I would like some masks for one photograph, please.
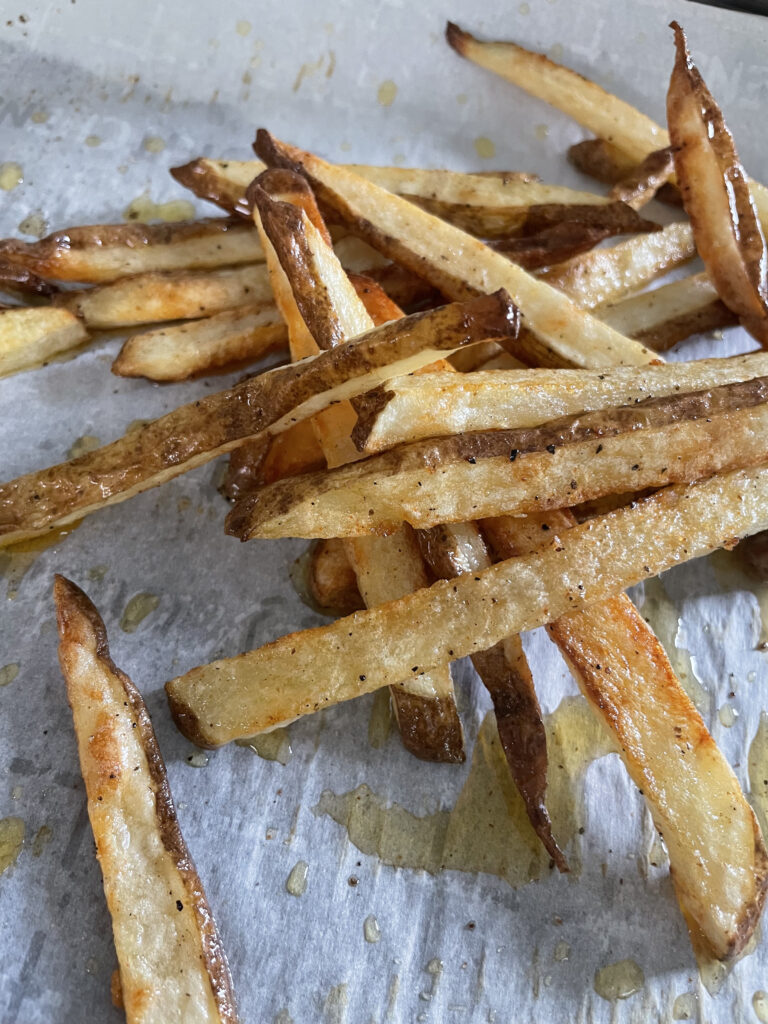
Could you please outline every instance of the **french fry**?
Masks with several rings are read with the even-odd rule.
[[[674,158],[671,146],[650,153],[639,165],[615,183],[611,190],[610,195],[613,199],[623,202],[637,210],[647,204],[668,181],[674,170]]]
[[[529,666],[519,636],[513,636],[473,656],[473,665],[492,698],[500,739],[512,777],[523,799],[530,823],[547,851],[561,872],[568,871],[566,858],[554,838],[545,802],[548,766],[545,729]],[[428,531],[418,531],[417,540],[427,563],[437,579],[452,579],[465,573],[474,573],[491,565],[491,560],[477,524],[467,523],[453,526],[440,526]]]
[[[303,420],[284,432],[270,437],[268,451],[260,441],[249,442],[230,453],[230,467],[225,484],[225,494],[234,500],[243,494],[278,480],[308,472],[318,471],[326,468],[326,460],[316,438],[312,420]]]
[[[493,249],[504,254],[515,263],[527,270],[533,270],[551,266],[572,258],[592,249],[601,241],[615,233],[611,228],[599,227],[568,221],[550,226],[529,237],[504,239],[486,243]]]
[[[641,288],[664,273],[693,259],[696,253],[692,229],[688,222],[676,222],[655,233],[629,238],[610,248],[596,249],[542,273],[539,279],[565,293],[583,308],[591,310],[600,303],[613,302]]]
[[[665,488],[649,498],[550,537],[550,545],[540,552],[499,563],[486,570],[441,582],[397,601],[347,617],[327,626],[287,635],[255,651],[196,668],[166,684],[171,710],[182,732],[195,742],[212,747],[277,727],[301,716],[429,670],[434,665],[486,649],[509,636],[536,627],[611,596],[652,575],[768,527],[768,469],[764,466],[718,475],[698,484]]]
[[[768,374],[768,358],[759,353],[749,355],[634,368],[618,367],[598,371],[554,370],[482,370],[460,375],[436,373],[391,379],[387,384],[353,401],[359,417],[352,437],[359,450],[369,454],[421,439],[473,432],[536,427],[556,417],[632,404],[681,392],[699,391]],[[629,320],[624,326],[635,327],[637,322]],[[617,316],[622,307],[614,307]]]
[[[369,294],[370,314],[358,295],[365,283],[349,281],[324,234],[320,212],[313,208],[314,197],[301,176],[280,170],[264,172],[247,191],[254,210],[254,219],[261,236],[278,305],[289,327],[289,338],[294,359],[320,349],[329,349],[373,324],[371,313],[382,319],[401,315],[382,294],[374,301]],[[450,667],[446,662],[414,681],[409,678],[391,688],[392,703],[405,747],[421,759],[455,762],[464,760],[463,733],[456,706]],[[346,554],[352,565],[363,602],[370,607],[402,596],[427,584],[426,572],[411,532],[403,529],[390,539],[365,538],[346,542]],[[349,439],[350,421],[355,416],[351,406],[336,405],[314,421],[317,439],[328,462],[345,460],[347,447],[357,454]],[[290,202],[275,200],[274,196],[286,196]]]
[[[589,138],[570,146],[567,152],[568,159],[576,169],[600,182],[613,186],[619,183],[634,173],[640,164],[630,158],[616,146],[602,138]]]
[[[297,170],[309,179],[321,200],[332,206],[352,229],[391,258],[419,275],[450,297],[467,296],[504,287],[525,313],[527,329],[551,358],[576,366],[648,363],[658,358],[649,350],[609,329],[573,303],[568,297],[535,278],[471,236],[349,172],[275,139],[260,129],[255,146],[268,164]]]
[[[88,805],[120,969],[120,988],[128,1024],[153,1024],[160,1021],[186,1021],[198,1024],[237,1024],[238,1018],[228,964],[205,893],[179,826],[162,757],[144,700],[129,678],[110,659],[105,626],[93,604],[78,587],[57,575],[54,588],[60,640],[59,657],[72,711]]]
[[[133,223],[66,228],[33,243],[10,239],[0,241],[0,259],[16,265],[44,278],[85,283],[103,283],[130,275],[155,271],[185,271],[211,269],[261,261],[263,257],[256,231],[241,221],[221,217],[196,221],[154,224]]]
[[[743,325],[764,345],[768,345],[768,258],[765,240],[746,176],[722,113],[691,58],[683,31],[678,22],[671,22],[675,34],[676,58],[667,96],[667,116],[674,153],[675,168],[686,211],[690,217],[696,244],[710,278],[724,303],[739,316]]]
[[[287,339],[285,324],[273,308],[255,308],[241,307],[196,320],[135,335],[127,340],[112,365],[112,372],[123,377],[143,377],[156,381],[178,381],[224,367],[238,361],[259,359],[276,348],[285,346]]]
[[[327,472],[282,481],[240,500],[227,516],[227,532],[245,541],[256,537],[337,537],[390,532],[404,521],[417,529],[509,513],[518,515],[571,506],[609,494],[692,481],[768,460],[768,378],[763,377],[714,389],[648,400],[644,403],[566,417],[536,427],[458,435],[418,442]]]
[[[33,307],[10,307],[0,310],[0,376],[5,376],[35,367],[56,355],[76,348],[87,340],[88,334],[80,320],[70,311],[47,306]]]
[[[634,337],[658,351],[665,351],[690,335],[718,329],[736,324],[738,319],[719,298],[706,273],[689,276],[613,304],[597,306],[593,312],[623,334]]]
[[[317,543],[312,549],[307,579],[309,593],[312,599],[321,610],[335,617],[350,614],[365,607],[358,585],[355,571],[349,560],[345,543],[342,539],[329,539]]]
[[[231,388],[181,407],[108,445],[71,461],[0,485],[0,547],[42,534],[178,476],[262,434],[277,433],[331,405],[370,389],[383,379],[427,365],[464,344],[517,329],[516,311],[506,296],[501,294],[408,317],[397,323],[378,328],[340,347],[295,365],[277,367]]]
[[[732,771],[674,673],[662,646],[627,596],[619,595],[557,620],[547,627],[595,713],[607,725],[630,777],[643,794],[669,852],[671,876],[684,916],[699,928],[713,954],[723,959],[739,952],[755,929],[768,885],[768,858],[751,810]],[[540,549],[547,532],[568,530],[575,522],[566,512],[520,519],[505,517],[482,523],[497,558],[508,558]]]
[[[237,268],[197,272],[177,271],[140,274],[80,291],[63,292],[54,297],[55,304],[76,314],[91,328],[108,329],[165,321],[201,318],[245,306],[272,307],[272,297],[266,267],[261,263]]]
[[[443,303],[441,293],[421,278],[397,264],[391,263],[383,267],[365,267],[364,274],[378,283],[395,304],[410,312],[420,309],[432,308]]]
[[[57,286],[43,279],[29,270],[5,259],[0,254],[0,293],[6,293],[19,294],[24,297],[32,296],[43,297],[49,297],[55,294],[58,290]]]

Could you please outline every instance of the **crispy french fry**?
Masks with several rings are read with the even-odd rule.
[[[25,297],[32,296],[50,297],[58,291],[57,286],[43,279],[29,270],[3,258],[0,253],[0,293],[8,293],[19,294]]]
[[[548,767],[545,729],[529,666],[519,636],[514,636],[473,655],[473,664],[492,698],[500,739],[512,777],[523,799],[531,825],[560,871],[568,871],[567,862],[553,835],[545,801]],[[452,526],[440,526],[427,531],[418,531],[417,539],[424,558],[435,576],[440,579],[452,579],[465,573],[474,573],[491,565],[491,560],[477,524],[468,523]]]
[[[181,407],[106,446],[71,461],[0,485],[0,547],[41,534],[167,481],[261,434],[277,433],[335,403],[349,399],[390,376],[422,367],[463,344],[517,329],[516,311],[504,293],[411,316],[397,323],[378,328],[334,350],[294,365],[277,367],[231,388]]]
[[[236,1024],[238,1018],[228,964],[203,887],[179,827],[164,764],[145,703],[132,681],[111,662],[103,620],[87,596],[71,582],[57,575],[54,588],[60,639],[59,658],[71,707],[88,805],[120,969],[120,987],[128,1024],[183,1021],[193,1024]]]
[[[418,528],[509,513],[517,515],[570,506],[608,494],[691,481],[768,460],[768,378],[762,377],[705,391],[673,395],[623,407],[565,417],[537,427],[466,434],[417,442],[332,471],[279,482],[239,501],[227,517],[227,532],[244,540],[260,537],[336,537],[390,532],[404,522]]]
[[[345,542],[341,539],[330,539],[317,542],[312,549],[307,579],[309,594],[317,606],[326,613],[335,617],[350,614],[365,607],[358,585],[355,571],[348,557]]]
[[[613,199],[623,202],[637,210],[647,204],[668,181],[674,170],[674,158],[671,146],[650,153],[640,164],[613,185],[610,194]]]
[[[636,368],[618,367],[599,371],[555,370],[484,370],[460,375],[436,373],[392,379],[385,385],[353,401],[359,417],[352,437],[359,450],[369,454],[421,439],[473,432],[535,427],[560,416],[632,404],[676,393],[703,390],[768,374],[768,357],[757,353],[726,359],[711,359]]]
[[[588,701],[614,737],[618,751],[632,779],[643,794],[669,852],[672,879],[685,917],[698,925],[714,955],[724,958],[740,951],[754,930],[765,896],[768,879],[768,860],[754,817],[729,766],[673,672],[663,648],[644,619],[624,594],[555,620],[548,628]],[[566,512],[520,519],[505,517],[482,523],[497,558],[508,558],[540,549],[547,532],[568,530],[575,522]]]
[[[671,22],[675,33],[676,58],[667,96],[667,117],[674,150],[674,163],[686,211],[690,217],[696,244],[711,279],[724,303],[739,316],[744,326],[764,345],[768,344],[768,258],[765,240],[747,179],[721,111],[693,62],[687,48],[685,35],[678,22]]]
[[[622,333],[640,340],[658,351],[665,351],[688,336],[736,324],[738,319],[719,298],[706,273],[689,276],[613,304],[597,306],[593,313]]]
[[[255,144],[259,153],[268,163],[297,170],[309,179],[321,199],[338,211],[349,226],[381,251],[427,280],[448,296],[466,296],[504,286],[525,313],[527,327],[543,349],[559,361],[581,366],[653,362],[657,357],[650,351],[611,330],[575,305],[568,297],[536,279],[471,236],[349,172],[275,139],[262,129]]]
[[[600,303],[613,302],[641,288],[664,273],[691,260],[697,254],[691,227],[687,222],[676,222],[653,234],[634,236],[610,248],[596,249],[542,273],[539,279],[561,290],[582,307],[591,310]]]
[[[444,302],[441,293],[426,281],[406,269],[395,264],[391,263],[383,267],[365,267],[364,274],[378,283],[389,297],[401,308],[410,312],[419,309],[432,308]]]
[[[0,310],[0,377],[35,367],[58,354],[78,347],[87,339],[88,334],[80,320],[70,311],[47,306],[29,308],[13,307]]]
[[[529,237],[505,239],[486,243],[493,249],[504,254],[515,263],[527,270],[539,269],[557,264],[591,250],[601,241],[615,233],[613,229],[566,221],[549,227]]]
[[[616,185],[633,174],[640,165],[616,146],[600,137],[586,139],[569,147],[567,154],[569,160],[579,171],[605,184]]]
[[[0,240],[0,258],[43,277],[55,280],[97,283],[112,281],[129,275],[157,271],[186,271],[218,268],[264,260],[257,234],[253,228],[239,220],[215,218],[196,221],[154,224],[132,223],[75,227],[56,232],[34,243],[12,239]]]
[[[314,197],[301,176],[274,169],[261,175],[247,193],[254,209],[254,220],[260,232],[278,305],[289,327],[290,343],[294,359],[319,348],[330,348],[373,324],[372,314],[384,321],[402,314],[384,295],[368,296],[370,313],[359,297],[366,284],[359,280],[356,285],[347,278],[323,233],[320,212],[314,208]],[[454,762],[464,760],[463,733],[456,706],[450,667],[447,663],[415,680],[408,679],[391,688],[393,706],[405,747],[422,759]],[[346,548],[364,604],[369,607],[400,597],[427,584],[425,569],[411,532],[403,529],[390,539],[364,538],[347,542]],[[349,439],[350,421],[355,412],[350,406],[336,405],[313,423],[321,449],[328,461],[346,459],[345,445],[357,454]],[[275,195],[288,197],[289,202],[275,201]]]
[[[144,377],[156,381],[178,381],[218,369],[238,361],[259,359],[271,351],[287,344],[286,326],[274,308],[242,307],[196,320],[132,336],[125,343],[112,365],[112,373],[127,377]]]
[[[152,272],[122,279],[84,290],[63,292],[55,297],[54,303],[77,314],[88,327],[106,329],[183,319],[197,319],[244,306],[272,307],[272,296],[265,264],[254,264],[232,269],[192,272]]]
[[[560,535],[555,533],[547,550],[502,562],[489,569],[433,584],[430,588],[326,626],[286,636],[257,650],[191,670],[166,685],[172,712],[183,733],[200,744],[213,747],[281,725],[298,717],[398,681],[409,673],[415,676],[444,661],[487,649],[505,638],[607,598],[651,575],[768,527],[768,469],[764,466],[720,475],[698,484],[665,488],[648,499],[591,520]]]

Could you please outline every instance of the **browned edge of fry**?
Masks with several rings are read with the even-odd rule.
[[[485,243],[490,247],[504,254],[515,263],[527,270],[534,270],[560,263],[591,250],[600,242],[616,233],[613,228],[591,225],[568,221],[564,221],[549,226],[533,235],[517,238],[490,240]]]
[[[354,570],[347,556],[344,541],[340,539],[328,539],[314,542],[311,549],[307,580],[307,586],[310,597],[317,607],[324,614],[335,617],[345,616],[366,607],[361,595]]]
[[[0,292],[10,292],[45,297],[50,297],[57,293],[60,289],[53,283],[45,280],[30,270],[8,259],[0,258]]]
[[[651,152],[639,165],[612,187],[610,194],[612,198],[625,203],[636,209],[652,199],[674,171],[674,159],[672,147],[667,147]]]
[[[367,269],[363,275],[375,281],[399,307],[408,313],[433,307],[442,303],[444,299],[439,291],[426,281],[407,269],[393,263],[386,266]]]
[[[238,1018],[231,976],[225,952],[200,879],[180,828],[167,777],[166,769],[146,705],[140,693],[129,677],[118,668],[111,659],[105,625],[93,603],[77,585],[60,574],[56,574],[54,580],[54,596],[59,634],[62,642],[81,633],[83,618],[93,634],[96,657],[121,683],[136,722],[149,770],[155,802],[158,827],[164,847],[171,856],[183,880],[193,906],[202,945],[202,953],[214,1000],[222,1020],[228,1024],[237,1024]],[[66,669],[62,663],[62,668],[69,691]]]
[[[466,757],[463,745],[463,730],[454,699],[435,697],[425,698],[395,685],[390,688],[393,708],[404,747],[417,758],[439,763],[463,763]]]
[[[721,300],[716,299],[699,309],[672,317],[648,329],[635,332],[632,337],[658,352],[667,351],[680,342],[691,336],[736,325],[739,319]]]
[[[198,197],[212,202],[228,212],[244,218],[250,218],[250,208],[246,198],[237,186],[216,174],[199,159],[194,159],[186,164],[170,168],[170,173],[175,180]]]
[[[567,154],[569,162],[582,173],[604,184],[617,185],[636,171],[636,166],[618,149],[606,140],[601,138],[588,138],[569,147]],[[666,182],[656,191],[656,198],[670,205],[682,206],[682,199],[676,185]]]

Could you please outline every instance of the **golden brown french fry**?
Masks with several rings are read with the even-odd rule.
[[[441,293],[426,281],[404,268],[392,262],[383,267],[366,267],[362,272],[381,286],[389,297],[401,308],[411,312],[420,309],[432,308],[444,302]]]
[[[618,302],[596,307],[593,313],[622,333],[634,337],[658,351],[665,351],[690,335],[737,324],[738,319],[719,298],[706,273],[689,276]]]
[[[591,310],[599,304],[615,301],[641,288],[664,273],[691,260],[697,254],[691,226],[686,222],[676,222],[653,234],[634,236],[608,248],[596,249],[543,272],[539,279],[565,293],[583,308]]]
[[[152,272],[125,278],[84,290],[63,292],[54,298],[55,304],[76,313],[88,327],[105,329],[182,319],[196,319],[244,306],[272,307],[272,296],[265,264],[253,264],[232,269],[192,272]]]
[[[633,404],[675,393],[697,391],[768,375],[768,356],[755,352],[750,355],[635,368],[619,367],[602,370],[482,370],[458,375],[437,373],[391,379],[387,384],[353,401],[359,417],[352,437],[359,449],[368,454],[420,439],[473,432],[535,427],[561,416]]]
[[[527,328],[545,350],[561,362],[582,365],[635,364],[654,361],[659,357],[595,320],[563,294],[536,279],[476,239],[394,195],[349,172],[275,139],[262,129],[255,144],[261,156],[272,165],[288,167],[305,175],[318,193],[318,198],[334,208],[354,230],[381,251],[427,280],[448,296],[466,296],[504,287],[525,314]]]
[[[447,581],[440,581],[414,594],[323,627],[288,635],[255,651],[196,668],[165,685],[173,713],[183,733],[201,745],[214,746],[274,728],[303,715],[418,674],[442,662],[484,650],[503,639],[605,599],[650,576],[768,527],[768,468],[764,466],[715,476],[701,483],[665,488],[646,499],[551,537],[547,549]]]
[[[696,244],[710,278],[724,303],[739,316],[743,325],[764,345],[768,344],[768,257],[765,240],[747,179],[721,111],[691,58],[683,30],[677,22],[671,22],[675,34],[676,58],[667,96],[667,116],[674,153],[675,168],[686,211],[690,217]]]
[[[86,341],[88,334],[80,320],[70,311],[47,306],[32,307],[11,307],[0,310],[0,377],[36,367],[57,354],[74,349]]]
[[[191,1024],[236,1024],[238,1019],[227,961],[205,893],[179,826],[160,749],[144,701],[133,683],[111,660],[103,621],[87,596],[71,582],[57,575],[54,588],[60,640],[59,658],[72,712],[88,805],[119,964],[120,987],[128,1024],[151,1024],[182,1020]]]
[[[0,254],[0,293],[6,293],[19,294],[24,297],[34,296],[41,297],[49,297],[53,295],[59,290],[56,285],[43,279],[29,270],[23,267],[5,259]]]
[[[533,270],[551,266],[572,258],[590,250],[607,237],[617,233],[614,229],[567,221],[550,226],[533,235],[526,237],[505,239],[486,243],[492,248],[501,253],[526,270]]]
[[[73,460],[0,485],[0,547],[47,532],[169,480],[262,434],[279,432],[337,402],[344,401],[401,372],[415,370],[462,345],[517,329],[516,311],[506,295],[500,294],[424,313],[376,329],[336,349],[294,365],[277,367],[231,388],[183,406],[104,447]]]
[[[127,340],[112,365],[112,373],[127,377],[143,377],[156,381],[178,381],[209,372],[239,361],[259,359],[276,348],[287,345],[286,326],[274,308],[241,307],[200,319],[135,335]]]
[[[568,871],[567,862],[553,835],[545,801],[548,767],[545,728],[531,673],[519,636],[514,636],[472,656],[473,665],[491,695],[501,743],[513,779],[523,799],[530,823],[560,872]],[[430,530],[417,532],[418,543],[427,564],[438,579],[452,579],[465,573],[474,573],[491,565],[491,560],[477,525],[472,522],[450,526],[441,525]]]
[[[260,537],[338,537],[390,532],[404,522],[418,528],[505,514],[523,514],[571,506],[609,494],[692,481],[768,460],[768,378],[763,377],[714,389],[648,400],[644,403],[564,417],[538,427],[464,434],[413,443],[337,469],[278,482],[240,500],[227,517],[227,532],[244,540]]]
[[[623,177],[612,187],[610,195],[613,199],[623,202],[637,210],[647,204],[668,181],[674,170],[674,158],[671,146],[650,153],[640,164]]]
[[[348,557],[345,542],[341,539],[330,539],[317,542],[312,549],[307,577],[308,589],[310,596],[316,605],[327,614],[337,617],[349,614],[365,607],[358,585],[355,571]]]
[[[289,327],[289,338],[294,359],[321,348],[329,349],[374,323],[359,295],[358,290],[344,273],[318,221],[323,224],[312,193],[301,176],[275,169],[262,174],[247,191],[266,256],[276,300]],[[450,667],[446,662],[416,681],[409,678],[391,688],[393,706],[405,747],[422,759],[454,762],[464,760],[463,733],[456,706]],[[365,538],[347,542],[345,551],[353,567],[362,599],[368,608],[402,596],[427,584],[426,572],[411,533],[405,530],[387,539]],[[355,412],[350,405],[336,405],[314,420],[316,435],[327,461],[347,461],[347,450],[358,456],[348,437]],[[400,318],[400,311],[390,307],[384,294],[375,301],[369,296],[372,311],[385,320],[389,312]],[[288,198],[289,202],[276,200],[277,195]]]
[[[569,160],[579,171],[605,184],[615,185],[634,173],[639,165],[612,143],[598,137],[586,139],[569,147],[567,154]]]
[[[263,257],[257,234],[253,228],[239,220],[213,218],[196,221],[154,224],[132,223],[75,227],[56,232],[36,242],[7,239],[0,241],[0,259],[24,268],[38,275],[55,280],[89,283],[102,283],[134,274],[156,271],[185,271],[217,268],[261,261]]]
[[[613,736],[628,773],[643,794],[669,852],[671,874],[684,916],[700,929],[715,956],[726,957],[739,952],[755,929],[768,885],[768,858],[751,810],[732,771],[673,672],[663,648],[644,619],[625,595],[620,595],[557,620],[547,627],[588,701]],[[543,536],[570,529],[575,521],[565,512],[521,519],[506,517],[482,523],[497,558],[507,558],[541,549]]]

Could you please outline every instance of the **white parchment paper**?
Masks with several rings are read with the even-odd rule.
[[[305,720],[291,727],[292,759],[284,767],[236,746],[211,754],[206,768],[188,763],[195,752],[170,722],[162,691],[166,679],[218,655],[229,655],[322,620],[297,599],[287,575],[303,544],[258,541],[242,546],[223,535],[224,503],[215,489],[216,464],[87,519],[81,527],[35,559],[17,585],[18,559],[0,582],[0,665],[19,663],[18,677],[0,691],[0,815],[24,819],[27,840],[16,865],[0,877],[0,1022],[11,1024],[121,1020],[107,993],[115,958],[56,650],[51,575],[60,570],[84,586],[105,617],[116,662],[132,676],[148,699],[185,832],[224,937],[244,1019],[250,1022],[523,1022],[672,1020],[676,997],[692,992],[692,1019],[710,1022],[754,1021],[753,994],[768,987],[766,943],[737,965],[716,999],[702,989],[665,866],[648,863],[654,836],[643,804],[614,754],[594,762],[587,771],[583,831],[569,851],[582,869],[514,889],[493,875],[395,869],[354,848],[340,824],[313,812],[324,790],[345,794],[361,783],[419,816],[452,807],[471,769],[416,763],[392,736],[381,750],[367,744],[368,697]],[[146,191],[156,202],[184,196],[165,169],[199,155],[246,157],[257,125],[337,160],[532,170],[550,181],[593,188],[564,161],[565,147],[585,135],[576,124],[455,56],[442,41],[446,16],[488,36],[512,38],[555,55],[661,119],[673,52],[668,20],[680,17],[709,85],[721,101],[750,174],[765,181],[768,21],[686,3],[542,0],[514,3],[357,1],[195,4],[172,0],[22,2],[0,1],[0,159],[23,167],[24,184],[0,195],[0,233],[11,234],[32,213],[50,226],[119,220],[129,202]],[[135,418],[154,417],[231,378],[162,387],[113,377],[108,370],[120,341],[100,340],[76,359],[0,381],[0,475],[4,479],[62,459],[82,434],[111,441]],[[673,609],[668,644],[684,646],[707,693],[705,717],[746,788],[748,747],[768,699],[768,678],[756,599],[733,586],[725,595],[709,561],[668,573],[663,582]],[[537,633],[526,639],[544,709],[549,712],[576,689],[555,649]],[[628,957],[642,966],[646,984],[626,1001],[609,1003],[593,990],[595,970]],[[456,671],[470,748],[488,702],[465,666]],[[139,592],[158,596],[157,608],[129,635],[118,626],[126,604]],[[741,351],[752,345],[739,331],[683,347],[682,356]],[[285,879],[299,859],[309,864],[307,890],[300,899],[285,892]],[[380,942],[365,942],[362,922],[372,913],[381,925]],[[494,159],[480,160],[474,142],[483,136],[495,144]],[[377,99],[386,81],[397,87],[390,106]],[[725,703],[738,715],[727,729],[717,713]],[[33,841],[43,825],[53,830],[49,843]]]

